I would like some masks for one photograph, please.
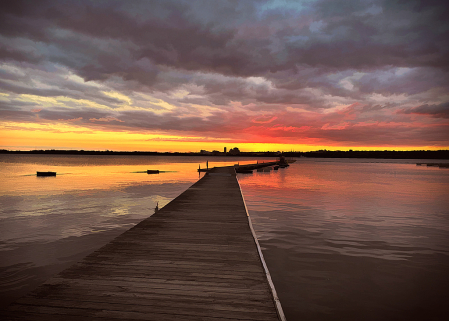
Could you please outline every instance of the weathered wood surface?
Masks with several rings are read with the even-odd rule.
[[[80,262],[67,269],[9,307],[8,314],[2,320],[150,320],[280,320],[279,314],[248,221],[246,209],[233,168],[221,168],[213,170],[158,212],[121,235]]]

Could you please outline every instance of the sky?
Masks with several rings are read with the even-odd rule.
[[[0,3],[0,148],[13,150],[50,149],[177,151],[221,150],[236,147],[243,151],[302,151],[324,149],[338,150],[413,149],[449,149],[449,6],[446,0],[387,0],[316,0],[174,1],[170,0],[154,1],[31,1],[9,0]]]

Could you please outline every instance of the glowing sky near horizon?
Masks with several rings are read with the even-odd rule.
[[[296,1],[267,0],[227,1],[82,1],[3,1],[0,5],[0,149],[64,149],[194,151],[239,147],[242,151],[275,150],[356,149],[449,149],[449,22],[449,6],[443,1],[318,0]]]

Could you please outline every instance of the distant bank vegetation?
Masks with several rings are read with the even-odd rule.
[[[305,152],[299,152],[295,151],[287,152],[249,152],[227,153],[215,151],[207,154],[203,152],[149,152],[137,151],[133,152],[113,151],[96,151],[74,150],[42,150],[20,151],[16,151],[1,149],[0,154],[38,154],[61,155],[129,155],[154,156],[158,155],[163,156],[235,156],[258,157],[276,157],[282,155],[289,157],[305,157],[328,158],[368,158],[391,159],[449,159],[449,150],[427,150],[405,151],[336,151],[324,150]]]

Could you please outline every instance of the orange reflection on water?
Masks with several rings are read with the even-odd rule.
[[[197,171],[198,167],[205,168],[208,160],[209,167],[220,166],[231,166],[238,163],[240,164],[255,163],[257,160],[242,159],[237,160],[230,158],[209,158],[143,157],[114,157],[66,156],[49,156],[35,155],[22,157],[14,155],[2,156],[0,160],[0,195],[42,195],[57,194],[72,191],[86,191],[94,189],[118,189],[132,185],[139,185],[189,182],[194,183],[202,176]],[[36,177],[36,171],[50,171],[58,173],[56,177]],[[159,170],[160,174],[147,174],[146,170]]]
[[[4,178],[0,184],[0,195],[6,195],[54,194],[77,190],[104,189],[117,188],[136,184],[140,185],[145,184],[160,184],[164,182],[177,182],[194,181],[198,179],[198,173],[196,173],[197,164],[188,163],[178,163],[176,164],[170,164],[154,166],[132,165],[113,165],[91,166],[43,166],[39,164],[21,164],[14,167],[13,171],[6,173],[1,173]],[[36,177],[36,171],[52,171],[57,172],[57,177]],[[159,174],[147,174],[146,169],[157,169],[161,171]]]

